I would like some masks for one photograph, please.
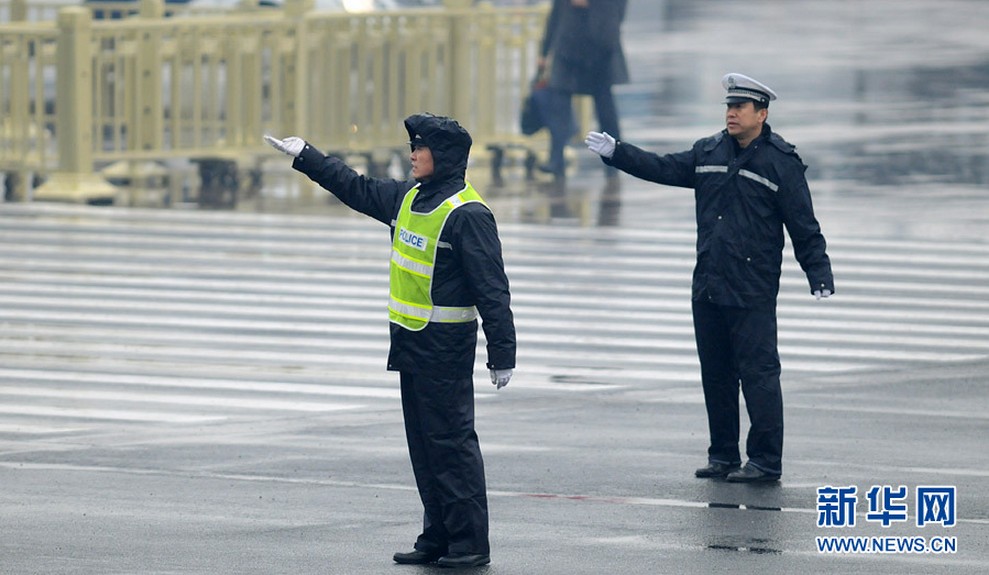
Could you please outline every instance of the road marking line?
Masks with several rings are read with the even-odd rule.
[[[221,421],[228,419],[224,416],[211,416],[187,415],[172,413],[144,411],[137,411],[58,407],[0,404],[0,413],[11,415],[23,415],[101,420],[171,423],[201,423]]]
[[[280,400],[276,399],[250,399],[234,397],[202,396],[121,392],[111,392],[77,389],[58,389],[26,388],[7,386],[0,386],[0,395],[23,397],[76,400],[108,402],[154,403],[172,405],[279,411],[328,412],[363,408],[363,405],[354,405]]]

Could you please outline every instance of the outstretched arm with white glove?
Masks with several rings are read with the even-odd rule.
[[[264,140],[277,150],[293,157],[298,157],[305,147],[306,143],[302,138],[291,136],[283,139],[279,139],[269,135],[264,135]]]
[[[827,289],[822,290],[814,290],[813,294],[817,300],[821,300],[823,298],[829,298],[832,294],[831,290]]]
[[[616,146],[616,140],[606,132],[605,133],[590,131],[585,138],[585,143],[591,151],[605,158],[611,158],[615,152]]]

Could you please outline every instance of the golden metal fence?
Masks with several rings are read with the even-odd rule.
[[[32,20],[22,0],[9,0],[7,13],[17,20],[0,25],[0,168],[25,186],[28,172],[45,174],[50,182],[35,193],[36,198],[84,201],[109,192],[93,168],[111,162],[207,157],[258,158],[273,153],[261,140],[262,133],[302,135],[325,150],[369,153],[395,148],[405,140],[402,118],[422,110],[456,117],[474,135],[476,153],[482,153],[487,144],[532,141],[518,133],[518,110],[535,66],[547,5],[502,7],[452,0],[442,9],[415,9],[355,14],[315,11],[311,0],[285,0],[281,9],[235,11],[222,14],[166,14],[163,0],[140,0],[135,14],[113,19],[94,20],[90,9],[77,5],[58,8],[56,20]],[[44,6],[32,3],[40,16]]]

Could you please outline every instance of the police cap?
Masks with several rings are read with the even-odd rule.
[[[777,97],[776,93],[766,85],[754,79],[739,73],[728,73],[722,79],[722,84],[727,92],[725,100],[725,104],[735,104],[750,101],[758,102],[768,106],[769,102],[775,100]]]

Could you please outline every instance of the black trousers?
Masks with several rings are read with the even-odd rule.
[[[780,379],[780,363],[777,345],[777,323],[775,302],[756,308],[741,308],[717,305],[701,300],[694,300],[692,305],[694,328],[701,369],[702,381],[710,433],[709,461],[729,464],[740,463],[739,446],[740,419],[739,406],[739,386],[744,396],[750,423],[746,446],[746,452],[749,463],[766,472],[782,474],[783,422],[783,406]]]
[[[551,89],[551,114],[548,122],[551,138],[551,145],[549,159],[549,164],[555,175],[563,176],[565,172],[564,150],[567,143],[573,135],[574,122],[572,106],[572,93],[556,89]],[[611,86],[607,85],[597,86],[596,92],[591,94],[594,100],[595,112],[600,131],[606,132],[617,140],[621,138],[619,120]],[[605,166],[607,173],[617,173],[615,168]]]
[[[488,516],[483,462],[474,425],[474,407],[473,382],[471,377],[451,379],[437,378],[401,372],[401,392],[406,433],[413,470],[424,511],[423,531],[415,543],[415,549],[430,552],[480,554],[489,554]]]

